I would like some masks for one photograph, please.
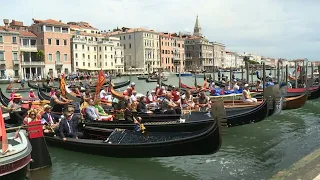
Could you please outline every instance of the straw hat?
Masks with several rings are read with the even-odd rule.
[[[13,100],[14,99],[21,99],[23,97],[19,94],[14,94]]]
[[[47,109],[51,109],[53,108],[49,105],[48,104],[44,105],[44,107],[45,111]]]

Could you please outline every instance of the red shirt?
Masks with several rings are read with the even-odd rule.
[[[172,91],[171,93],[173,97],[173,101],[178,101],[180,98],[179,93],[176,91]]]

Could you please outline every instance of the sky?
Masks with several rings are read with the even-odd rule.
[[[230,51],[252,53],[258,54],[266,57],[291,59],[304,58],[311,60],[320,60],[318,51],[320,50],[320,19],[318,16],[320,5],[320,0],[53,0],[49,1],[45,0],[1,0],[0,13],[0,19],[12,19],[23,21],[27,25],[32,24],[32,18],[39,19],[49,19],[62,20],[63,22],[76,21],[84,21],[101,30],[107,30],[119,27],[141,27],[151,29],[160,32],[193,32],[196,16],[198,15],[204,36],[211,41],[216,41],[226,45],[226,50]]]

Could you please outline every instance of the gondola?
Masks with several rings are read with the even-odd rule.
[[[1,87],[0,89],[0,101],[3,106],[8,106],[9,102],[10,102],[9,98],[6,97],[3,93]]]
[[[158,78],[152,78],[148,77],[150,78],[145,79],[146,82],[158,82]],[[162,78],[161,77],[161,81],[163,81],[163,82],[168,80],[168,78],[166,77]]]
[[[38,96],[40,100],[50,100],[51,98],[51,97],[47,95],[40,89],[38,89]]]
[[[138,80],[146,80],[148,77],[149,76],[143,75],[141,76],[137,76]]]
[[[33,89],[39,89],[45,91],[46,89],[42,87],[41,87],[38,85],[31,84],[29,80],[28,82],[28,86]]]
[[[46,141],[49,145],[69,150],[81,152],[90,154],[113,157],[130,158],[161,157],[192,155],[201,155],[214,153],[220,149],[222,143],[221,132],[221,121],[223,121],[223,111],[225,115],[225,112],[223,107],[223,103],[219,102],[213,110],[216,117],[207,116],[207,120],[208,124],[202,128],[198,130],[183,132],[153,132],[146,129],[145,133],[138,132],[125,129],[116,129],[112,130],[101,128],[85,127],[83,132],[85,139],[73,139],[69,138],[65,141],[57,137],[45,136]]]
[[[6,92],[8,93],[12,93],[10,92],[14,91],[18,93],[29,92],[30,90],[30,88],[12,88],[10,89],[6,88]]]
[[[301,108],[306,102],[308,98],[308,92],[305,92],[305,93],[299,96],[295,97],[291,97],[285,98],[283,106],[283,110],[296,109]]]
[[[198,95],[200,91],[195,89],[196,90],[191,90],[187,89],[183,88],[180,88],[181,93],[185,94],[187,90],[189,90],[192,95],[193,96],[197,96]],[[161,86],[163,86],[167,87],[167,90],[170,91],[174,88],[173,87],[172,85],[168,85],[164,83],[161,83]]]
[[[3,180],[25,180],[27,176],[28,166],[28,164],[32,161],[31,156],[31,152],[32,148],[30,143],[23,132],[19,132],[18,134],[15,132],[9,132],[11,133],[7,133],[8,140],[8,144],[10,147],[11,151],[0,155],[0,179]]]

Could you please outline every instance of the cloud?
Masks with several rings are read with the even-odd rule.
[[[2,0],[0,11],[0,17],[25,21],[26,24],[30,24],[32,17],[40,19],[45,19],[50,18],[60,20],[64,22],[73,21],[85,21],[102,30],[114,29],[116,26],[139,27],[146,27],[159,31],[168,31],[172,32],[185,31],[192,31],[195,21],[196,15],[198,14],[204,35],[211,41],[217,41],[226,44],[227,49],[233,51],[259,53],[264,56],[288,58],[306,58],[314,60],[319,60],[318,53],[320,39],[318,35],[320,31],[320,19],[317,18],[320,1],[308,0],[303,1],[297,0],[261,0],[257,1],[251,0],[158,0],[93,0],[89,1],[81,0],[57,0],[53,1],[37,0],[30,1],[16,0]]]

